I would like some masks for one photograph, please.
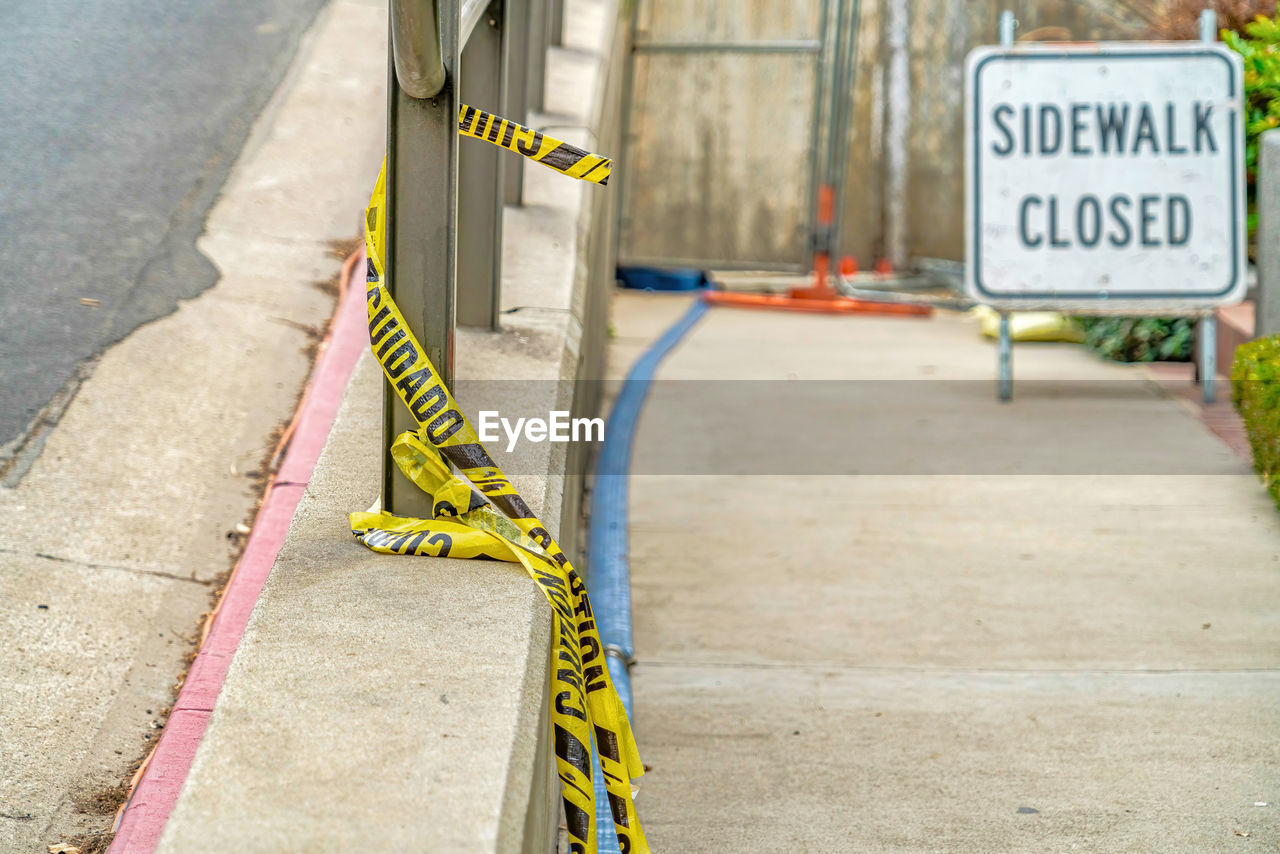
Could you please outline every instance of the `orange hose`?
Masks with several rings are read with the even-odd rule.
[[[816,299],[768,294],[751,294],[722,291],[707,291],[703,297],[709,304],[734,307],[767,308],[816,313],[849,314],[855,313],[862,314],[927,317],[933,315],[933,307],[925,305],[885,303],[842,297],[831,299]]]

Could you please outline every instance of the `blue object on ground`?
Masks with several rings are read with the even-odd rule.
[[[619,266],[617,270],[617,277],[625,287],[630,289],[660,291],[684,291],[695,290],[709,286],[709,281],[704,271],[693,269],[664,269],[634,266]]]
[[[634,655],[631,620],[631,596],[629,570],[628,505],[629,470],[638,419],[659,364],[708,310],[708,306],[700,297],[687,312],[645,351],[629,371],[607,421],[603,446],[597,463],[591,498],[591,512],[587,558],[587,588],[611,678],[630,718],[634,717],[628,665]],[[609,800],[593,739],[593,783],[595,791],[598,851],[602,854],[612,854],[619,851]]]

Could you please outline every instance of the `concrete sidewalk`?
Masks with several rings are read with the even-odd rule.
[[[280,88],[256,123],[197,244],[219,271],[218,284],[108,349],[81,388],[25,477],[0,485],[0,512],[8,522],[0,533],[0,852],[44,852],[50,844],[73,840],[89,851],[106,841],[128,778],[157,740],[218,582],[234,563],[239,522],[251,522],[261,488],[257,468],[276,443],[271,433],[291,417],[311,366],[311,349],[333,310],[333,295],[318,284],[334,281],[341,263],[334,244],[352,244],[383,149],[386,67],[384,52],[363,47],[385,43],[386,7],[382,0],[336,0],[318,15]]]
[[[820,316],[713,309],[665,363],[643,416],[634,463],[631,526],[637,665],[634,671],[637,733],[649,773],[638,802],[654,850],[692,852],[1000,852],[1061,851],[1195,852],[1280,849],[1280,517],[1246,465],[1140,369],[1110,365],[1071,345],[1018,346],[1016,400],[1003,406],[994,402],[994,351],[968,322],[952,314],[930,320]],[[686,299],[626,294],[615,301],[614,377],[688,304]],[[779,380],[778,384],[739,383],[722,401],[715,385],[674,380]],[[785,468],[815,458],[837,475],[789,474]],[[766,454],[790,441],[808,454]],[[704,401],[690,421],[690,388]]]

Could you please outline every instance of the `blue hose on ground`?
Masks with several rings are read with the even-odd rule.
[[[628,489],[630,462],[639,416],[659,364],[706,312],[708,305],[699,298],[687,312],[646,350],[629,371],[608,418],[602,451],[597,463],[592,494],[587,558],[588,592],[612,680],[630,719],[634,721],[629,665],[635,652],[632,637],[628,526]],[[597,843],[600,854],[613,854],[619,850],[609,801],[593,740],[593,781],[596,801]]]

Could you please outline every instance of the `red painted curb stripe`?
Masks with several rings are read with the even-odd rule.
[[[191,668],[155,752],[124,813],[108,854],[153,854],[184,783],[232,659],[263,586],[283,544],[301,496],[327,438],[356,362],[367,345],[364,278],[366,265],[363,250],[353,266],[344,298],[336,313],[331,336],[310,377],[306,400],[298,416],[298,425],[271,490],[257,516],[243,554],[207,638]]]

